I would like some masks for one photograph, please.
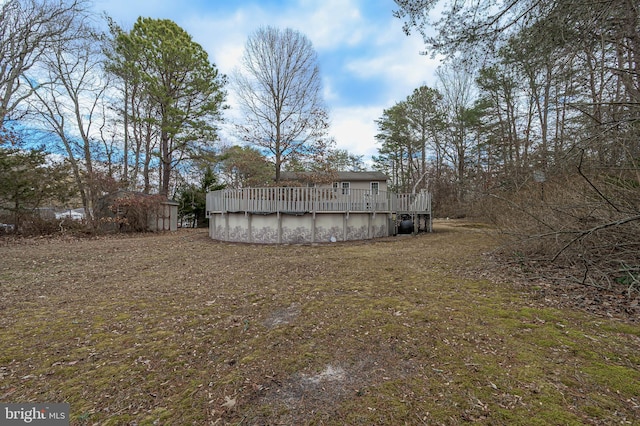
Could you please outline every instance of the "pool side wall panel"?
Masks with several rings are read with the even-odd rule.
[[[357,212],[345,213],[341,212],[333,213],[286,213],[254,214],[246,212],[230,212],[228,213],[211,213],[209,219],[209,236],[213,239],[222,241],[267,244],[298,244],[319,243],[337,241],[351,241],[383,237],[389,236],[390,213]]]

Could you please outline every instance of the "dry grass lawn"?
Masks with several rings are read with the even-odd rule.
[[[271,246],[232,244],[211,241],[204,230],[91,239],[58,239],[0,240],[0,402],[70,402],[72,425],[313,425],[452,425],[472,422],[497,425],[566,424],[640,424],[640,326],[636,323],[548,304],[532,290],[488,272],[486,254],[497,244],[490,230],[461,222],[436,223],[435,233],[362,242],[306,246]]]

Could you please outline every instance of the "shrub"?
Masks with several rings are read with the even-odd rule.
[[[589,173],[580,166],[577,174],[561,173],[552,176],[544,183],[528,182],[516,191],[506,194],[494,194],[489,203],[485,203],[484,214],[492,219],[509,239],[510,243],[503,251],[503,255],[512,256],[517,254],[518,262],[535,263],[535,268],[529,268],[540,276],[551,277],[609,290],[624,290],[630,295],[640,291],[640,180],[637,175],[626,173],[611,174],[594,171]]]
[[[107,197],[98,203],[98,208],[100,216],[100,221],[103,227],[110,228],[122,232],[143,232],[149,230],[149,222],[152,216],[158,212],[161,204],[166,198],[159,195],[152,195],[137,193],[119,192]]]

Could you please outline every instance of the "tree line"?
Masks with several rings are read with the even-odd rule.
[[[316,53],[307,37],[294,30],[269,27],[257,29],[248,39],[242,61],[231,78],[222,74],[202,47],[184,30],[173,21],[165,19],[139,18],[131,28],[122,28],[111,18],[94,15],[87,0],[9,0],[1,5],[0,37],[0,155],[13,162],[30,161],[21,154],[30,148],[57,155],[37,157],[44,163],[56,162],[69,173],[65,181],[72,189],[92,221],[94,207],[104,195],[121,190],[160,194],[167,197],[193,197],[194,190],[204,193],[203,180],[209,185],[260,186],[278,182],[281,170],[309,170],[336,167],[362,167],[362,158],[336,148],[327,134],[327,113],[321,95],[320,72]],[[244,119],[233,124],[233,133],[247,145],[236,146],[220,139],[228,89],[236,91]],[[24,196],[8,180],[0,194],[0,203],[16,215],[40,204],[42,199]],[[70,201],[68,196],[49,194],[62,203]]]
[[[405,32],[421,34],[425,44],[425,54],[440,54],[446,58],[434,88],[422,87],[385,111],[378,121],[380,149],[376,167],[389,172],[395,185],[407,190],[418,184],[434,191],[434,205],[447,215],[479,214],[491,219],[513,237],[513,246],[507,252],[537,265],[533,270],[540,274],[542,265],[551,267],[547,272],[561,280],[608,289],[623,283],[632,298],[640,288],[640,8],[635,0],[563,0],[549,2],[530,0],[469,2],[445,4],[437,0],[397,0],[396,17],[403,20]]]

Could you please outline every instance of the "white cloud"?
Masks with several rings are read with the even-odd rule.
[[[230,74],[239,63],[243,53],[246,40],[249,34],[247,27],[247,19],[246,12],[242,11],[234,14],[235,15],[217,18],[213,18],[205,16],[193,18],[189,20],[188,25],[189,31],[195,41],[202,45],[205,50],[209,53],[211,61],[225,74]]]
[[[376,153],[377,147],[375,141],[375,136],[377,133],[377,127],[374,121],[379,118],[382,112],[382,107],[378,106],[364,106],[360,107],[350,107],[338,108],[330,111],[331,119],[331,128],[330,133],[336,140],[338,148],[345,149],[354,154],[363,155],[367,158]]]
[[[416,36],[407,37],[402,31],[400,23],[393,20],[387,22],[385,31],[380,31],[372,42],[377,53],[362,55],[349,61],[345,65],[345,70],[353,74],[356,78],[382,81],[385,85],[384,89],[388,94],[387,101],[400,101],[414,89],[425,83],[433,88],[435,71],[440,62],[438,58],[434,59],[420,54],[424,46],[420,38]]]
[[[287,25],[304,33],[312,42],[317,50],[333,50],[337,47],[353,46],[362,42],[364,33],[361,29],[365,23],[362,17],[357,1],[349,0],[328,0],[321,2],[310,0],[304,0],[299,3],[303,10],[291,9],[285,13],[284,21]]]

